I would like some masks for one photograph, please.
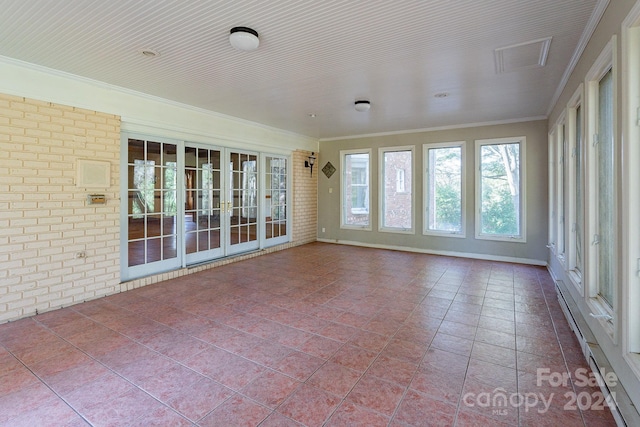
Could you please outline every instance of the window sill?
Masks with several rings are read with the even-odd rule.
[[[422,235],[434,236],[452,238],[466,238],[466,233],[450,232],[446,231],[424,230]]]
[[[506,236],[494,235],[480,234],[476,234],[475,238],[478,240],[486,240],[506,242],[521,243],[526,243],[526,238],[519,236]]]
[[[615,343],[615,330],[614,323],[615,319],[611,310],[599,297],[591,297],[588,302],[588,307],[591,312],[591,317],[593,321],[590,325],[599,325],[601,328],[611,340],[614,345]]]
[[[377,230],[380,232],[392,233],[403,234],[411,234],[411,235],[415,234],[415,233],[414,229],[393,228],[387,228],[389,227],[384,228],[382,227]]]
[[[368,231],[372,231],[372,230],[371,226],[367,225],[366,226],[350,225],[342,225],[341,224],[340,229],[351,230]]]

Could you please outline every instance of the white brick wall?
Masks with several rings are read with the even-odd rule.
[[[311,154],[311,152],[299,150],[295,150],[292,155],[293,187],[293,241],[300,244],[315,241],[317,240],[317,200],[318,177],[321,172],[320,159],[319,153],[315,153],[316,159],[312,175],[310,169],[304,167],[305,162]]]
[[[34,100],[0,94],[0,322],[15,319],[105,295],[119,291],[119,172],[120,120],[117,116]],[[111,162],[111,187],[103,190],[80,188],[75,185],[77,159],[86,159]],[[107,205],[86,205],[86,195],[95,192],[104,193],[107,197]],[[86,258],[76,258],[77,252],[86,252]]]

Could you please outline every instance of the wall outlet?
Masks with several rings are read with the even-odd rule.
[[[326,232],[326,228],[324,227],[322,227],[322,233],[325,233]]]

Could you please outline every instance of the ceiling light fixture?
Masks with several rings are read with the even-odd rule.
[[[365,112],[369,110],[370,108],[370,101],[364,100],[357,100],[359,101],[355,101],[355,107],[356,111],[361,112]]]
[[[246,27],[235,27],[230,30],[230,35],[229,37],[230,43],[235,49],[245,51],[252,51],[258,48],[259,44],[259,38],[258,33],[254,30],[250,28]]]
[[[160,56],[159,52],[155,50],[151,49],[143,49],[139,50],[139,53],[146,57],[151,58],[155,57]]]

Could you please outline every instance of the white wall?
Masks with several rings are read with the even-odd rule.
[[[339,169],[340,163],[340,150],[372,148],[371,166],[373,171],[371,186],[371,216],[372,231],[340,229],[340,169],[328,179],[321,172],[319,176],[319,213],[318,234],[319,240],[351,242],[380,247],[392,247],[433,253],[465,256],[483,259],[512,261],[546,265],[547,204],[547,121],[537,121],[481,126],[464,127],[442,130],[326,141],[320,141],[321,168],[329,161]],[[477,166],[475,162],[475,140],[514,137],[526,136],[525,195],[524,207],[526,211],[526,243],[483,240],[475,239],[475,183]],[[423,144],[449,142],[466,140],[466,238],[460,238],[423,235],[423,172],[425,168],[422,163]],[[377,231],[378,219],[378,147],[415,146],[414,206],[415,233],[409,235]]]

